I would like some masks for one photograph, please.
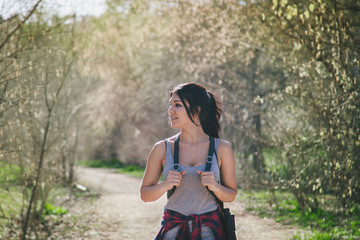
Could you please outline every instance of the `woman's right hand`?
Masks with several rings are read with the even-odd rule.
[[[170,170],[167,175],[167,177],[165,181],[166,186],[167,190],[169,190],[173,188],[174,186],[178,187],[180,184],[182,180],[183,175],[184,175],[188,172],[184,171],[181,171],[181,172]]]

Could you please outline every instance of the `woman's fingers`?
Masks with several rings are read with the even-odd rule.
[[[207,186],[211,191],[211,187],[215,185],[217,182],[215,180],[214,173],[212,171],[208,171],[200,172],[202,171],[197,171],[198,175],[199,174],[201,178],[201,182],[203,186]]]
[[[174,171],[169,171],[168,174],[166,181],[168,184],[168,189],[172,189],[175,185],[177,188],[180,184],[182,180],[182,176],[186,174],[186,171],[180,171],[182,172]]]

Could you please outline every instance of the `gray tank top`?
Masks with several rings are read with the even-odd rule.
[[[200,175],[196,171],[198,170],[205,171],[205,164],[198,166],[186,166],[180,165],[180,171],[186,170],[187,172],[183,177],[181,184],[177,187],[175,191],[167,201],[165,209],[173,210],[187,216],[193,214],[202,214],[208,212],[213,211],[217,209],[216,201],[214,197],[201,183]],[[173,155],[171,149],[170,142],[167,140],[165,140],[166,144],[166,152],[165,163],[164,167],[163,172],[164,179],[166,179],[168,172],[173,169]],[[219,182],[220,178],[220,172],[217,158],[214,151],[213,162],[210,170],[214,172],[215,180]],[[217,152],[218,147],[220,140],[216,139],[215,150]]]

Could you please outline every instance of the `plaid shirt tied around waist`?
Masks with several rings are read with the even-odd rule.
[[[155,239],[156,240],[162,240],[166,232],[175,227],[180,226],[176,236],[175,240],[201,240],[201,226],[205,225],[211,228],[213,232],[214,236],[216,240],[225,240],[226,238],[221,223],[219,210],[209,212],[199,215],[194,214],[187,216],[180,213],[176,211],[165,209],[164,211],[162,225]],[[189,223],[188,222],[192,220],[192,232],[190,232]]]

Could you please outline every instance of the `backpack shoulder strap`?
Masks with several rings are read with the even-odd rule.
[[[214,145],[214,138],[210,137],[210,144],[207,159],[206,157],[206,162],[205,171],[209,171],[211,170],[211,166],[213,162]]]
[[[174,158],[173,156],[174,161],[172,170],[174,171],[178,171],[180,170],[179,159],[179,146],[180,134],[178,134],[175,140],[174,145]],[[172,189],[167,191],[167,198],[171,198],[170,197],[174,192],[176,188],[174,185]]]
[[[210,171],[211,169],[211,165],[213,161],[213,153],[215,152],[216,159],[218,160],[217,153],[215,149],[214,148],[214,140],[211,136],[210,139],[210,144],[208,156],[206,160],[206,167],[205,171]],[[207,187],[206,187],[209,192],[213,195],[217,203],[219,208],[222,209],[223,209],[223,202],[219,200],[215,194]]]

